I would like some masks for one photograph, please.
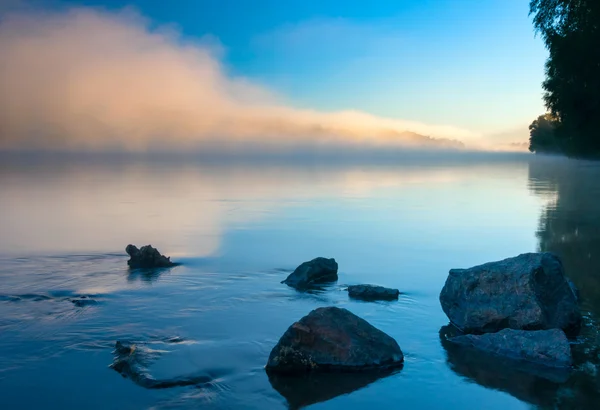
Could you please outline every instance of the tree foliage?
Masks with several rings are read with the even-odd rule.
[[[531,152],[542,153],[557,153],[563,150],[557,137],[556,132],[559,120],[550,113],[547,114],[541,115],[535,120],[533,121],[529,127],[530,135],[530,142],[529,149]]]
[[[568,154],[584,156],[600,156],[600,0],[531,0],[530,5],[530,13],[533,17],[533,23],[537,33],[541,35],[549,52],[549,57],[546,63],[546,77],[543,84],[545,103],[550,112],[558,121],[555,132],[559,147]]]

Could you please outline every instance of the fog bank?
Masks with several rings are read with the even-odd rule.
[[[379,117],[356,111],[323,112],[296,108],[284,102],[265,87],[229,74],[219,60],[219,47],[212,39],[186,40],[172,30],[154,26],[132,11],[108,12],[85,8],[59,12],[28,11],[5,14],[0,22],[0,150],[108,151],[258,151],[262,152],[346,148],[350,150],[392,148],[461,148],[480,149],[488,147],[477,133],[450,126],[433,125]]]

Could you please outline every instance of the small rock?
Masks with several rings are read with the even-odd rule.
[[[453,343],[470,346],[496,355],[552,367],[567,368],[572,365],[572,359],[569,341],[563,331],[558,329],[529,331],[505,329],[495,333],[488,333],[481,335],[468,335],[458,336],[448,339]]]
[[[561,329],[571,336],[577,335],[580,331],[582,318],[578,304],[576,288],[565,276],[562,263],[556,255],[549,253],[528,253],[519,256],[466,269],[452,269],[440,294],[440,301],[443,309],[453,325],[466,333],[481,333],[496,332],[505,328],[524,330]]]
[[[332,258],[328,259],[328,258],[319,257],[303,263],[299,266],[282,282],[292,287],[299,288],[304,288],[309,287],[312,285],[337,281],[338,263]]]
[[[348,287],[348,292],[350,297],[358,299],[371,301],[374,300],[397,300],[400,293],[398,289],[386,288],[381,286],[371,285],[352,285]]]
[[[356,371],[381,368],[393,368],[402,366],[404,356],[397,342],[391,337],[346,309],[334,307],[327,307],[314,310],[288,328],[271,352],[266,366],[268,371],[283,373],[300,373],[313,370],[334,371]]]
[[[98,303],[96,300],[84,297],[77,299],[71,299],[71,301],[75,306],[80,307],[84,307],[88,306],[95,305]]]
[[[143,246],[139,249],[131,244],[126,247],[126,251],[130,257],[127,263],[132,268],[161,268],[175,266],[176,264],[170,261],[170,257],[162,256],[158,250],[150,245]]]

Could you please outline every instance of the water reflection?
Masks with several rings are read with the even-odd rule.
[[[139,280],[140,282],[151,283],[157,281],[162,275],[167,274],[175,267],[165,268],[144,268],[128,269],[127,282],[134,282]]]
[[[285,398],[290,409],[297,409],[321,402],[327,401],[339,396],[351,393],[357,390],[361,389],[378,380],[399,372],[399,369],[388,370],[374,371],[362,373],[311,373],[300,375],[291,375],[269,374],[269,381],[275,390]]]
[[[600,313],[600,204],[600,162],[579,161],[562,158],[534,158],[529,162],[528,181],[529,188],[543,203],[536,236],[538,240],[538,250],[553,252],[561,257],[567,274],[579,288],[586,320],[579,341],[572,345],[575,369],[571,374],[551,373],[530,366],[526,367],[448,342],[445,337],[455,331],[452,327],[444,326],[440,331],[441,344],[446,352],[448,365],[456,373],[482,386],[505,392],[540,409],[593,409],[600,400],[600,379],[597,368],[600,363],[600,334],[597,324]]]
[[[558,373],[503,359],[447,342],[447,337],[455,332],[452,326],[444,326],[440,331],[440,339],[447,356],[448,365],[457,374],[487,388],[503,391],[540,409],[593,409],[600,400],[600,379],[595,368],[600,362],[600,335],[596,324],[600,314],[600,194],[600,163],[559,158],[534,158],[529,162],[528,187],[543,203],[536,236],[538,240],[538,251],[554,252],[561,257],[567,274],[579,288],[586,317],[580,340],[572,345],[575,367],[572,373]]]
[[[540,202],[548,204],[557,199],[557,189],[544,174],[534,184],[547,190],[541,195],[527,191],[528,161],[437,161],[369,166],[306,165],[225,165],[171,162],[65,162],[17,164],[0,161],[0,227],[0,295],[0,391],[6,404],[37,409],[52,401],[57,408],[85,402],[89,408],[153,408],[181,393],[181,407],[198,408],[196,387],[163,390],[141,389],[107,369],[116,340],[146,340],[176,334],[198,342],[189,348],[174,349],[148,369],[156,380],[169,380],[198,371],[228,367],[214,390],[200,390],[213,400],[201,402],[209,408],[282,408],[286,400],[292,408],[319,402],[318,408],[388,408],[394,402],[410,408],[468,408],[474,401],[486,408],[522,408],[516,398],[477,386],[452,372],[445,363],[437,332],[447,320],[439,306],[438,295],[450,267],[473,265],[535,249]],[[346,306],[396,339],[407,353],[411,370],[388,378],[386,374],[334,375],[295,380],[269,379],[262,370],[270,351],[290,323],[314,309],[326,305]],[[298,292],[280,283],[300,262],[322,255],[335,257],[340,263],[340,283],[319,292]],[[182,265],[171,270],[142,273],[127,270],[126,243],[153,244]],[[393,304],[369,304],[348,299],[345,284],[374,283],[399,288],[411,295]],[[554,393],[554,398],[581,404],[597,399],[594,379],[578,373]],[[51,295],[59,291],[60,300],[12,301],[18,295]],[[91,307],[83,295],[91,295],[99,304]]]
[[[600,317],[600,162],[579,161],[556,158],[542,158],[531,162],[529,169],[529,185],[531,190],[541,197],[548,198],[548,202],[542,212],[537,233],[540,250],[553,252],[559,255],[563,261],[567,273],[580,290],[583,299],[584,307],[592,311],[596,317]]]
[[[333,198],[346,198],[354,201],[369,197],[380,188],[391,190],[398,187],[433,188],[507,172],[505,164],[476,163],[466,167],[457,166],[455,162],[369,166],[318,165],[297,167],[278,164],[255,165],[217,164],[202,164],[192,161],[156,161],[150,162],[105,158],[92,160],[44,161],[37,159],[26,162],[2,158],[0,169],[0,202],[5,205],[0,216],[0,226],[9,234],[0,236],[0,252],[19,255],[42,254],[67,254],[118,252],[128,243],[169,244],[163,251],[173,257],[192,255],[196,257],[219,256],[224,235],[234,227],[239,229],[252,222],[271,218],[285,207],[313,204]],[[524,164],[522,160],[510,171],[520,176]]]
[[[455,329],[450,325],[440,328],[440,337],[441,343],[446,352],[448,365],[455,373],[485,387],[506,392],[523,401],[545,408],[552,407],[560,384],[566,382],[569,377],[569,372],[533,366],[527,363],[510,360],[487,354],[478,350],[449,342],[446,338],[453,336]]]
[[[559,158],[541,158],[530,163],[529,172],[529,185],[531,190],[541,197],[551,198],[542,211],[537,234],[540,250],[554,252],[561,257],[567,274],[579,289],[586,318],[582,332],[582,343],[573,347],[574,358],[579,364],[589,362],[596,365],[600,364],[600,333],[598,329],[597,322],[600,317],[600,204],[600,162],[570,160]],[[596,389],[593,396],[600,397],[600,389]]]

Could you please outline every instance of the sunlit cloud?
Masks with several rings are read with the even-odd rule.
[[[131,10],[109,12],[85,8],[79,8],[61,12],[31,11],[4,15],[0,21],[0,149],[103,150],[145,151],[150,150],[239,149],[286,150],[299,147],[348,146],[397,147],[418,147],[457,146],[450,141],[440,142],[436,139],[459,140],[469,148],[480,148],[485,145],[478,133],[448,125],[432,125],[398,119],[384,118],[353,110],[330,112],[294,108],[265,87],[243,78],[230,75],[219,59],[222,50],[215,39],[205,38],[192,41],[167,28],[154,26]]]

